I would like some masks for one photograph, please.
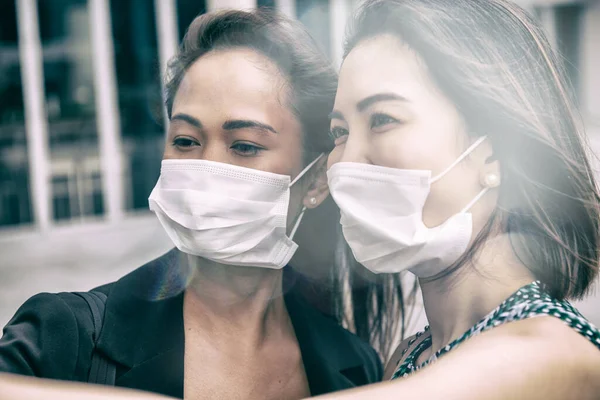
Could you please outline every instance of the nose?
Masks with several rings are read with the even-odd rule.
[[[231,163],[230,156],[226,145],[220,141],[216,140],[207,140],[203,148],[199,158],[203,160],[224,163]]]
[[[370,148],[368,136],[357,132],[353,133],[350,133],[345,143],[341,146],[339,158],[337,162],[348,162],[370,164],[371,160],[369,154]]]

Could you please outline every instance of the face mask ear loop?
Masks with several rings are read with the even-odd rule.
[[[293,236],[294,237],[299,226],[301,222],[305,212],[308,209],[306,208],[308,207],[304,206],[296,221],[289,236],[290,240],[293,240]]]
[[[325,153],[322,153],[306,167],[299,173],[289,185],[290,188],[299,180],[301,179],[303,175],[313,167],[319,160],[325,156]]]
[[[459,157],[449,166],[443,171],[439,174],[430,180],[430,184],[434,183],[439,180],[457,165],[462,161],[473,151],[488,137],[486,136],[482,136],[476,141]]]
[[[469,211],[475,203],[476,203],[488,192],[490,188],[488,187],[487,187],[480,191],[480,193],[461,211],[461,214]]]
[[[309,170],[322,158],[325,156],[325,153],[321,153],[320,155],[301,171],[289,185],[290,188]],[[298,217],[290,234],[289,238],[292,240],[295,235],[298,228],[301,222],[307,207],[303,206],[302,210]]]

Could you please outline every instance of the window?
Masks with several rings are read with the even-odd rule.
[[[180,43],[183,38],[187,29],[191,23],[198,15],[206,13],[206,2],[201,0],[176,0],[177,14],[177,19],[179,34],[178,38]]]
[[[270,8],[275,9],[276,7],[276,5],[275,0],[257,0],[257,8]]]
[[[4,226],[32,223],[32,213],[29,188],[29,178],[27,148],[24,110],[23,91],[19,58],[16,4],[15,0],[0,0],[0,56],[0,227]]]
[[[580,46],[581,40],[581,21],[584,9],[584,5],[576,3],[560,5],[555,7],[555,16],[556,36],[558,51],[563,58],[566,66],[567,75],[573,86],[575,94],[578,96],[580,91],[579,84]]]
[[[164,138],[159,59],[157,45],[156,19],[154,1],[138,0],[110,0],[118,100],[124,153],[125,187],[125,205],[127,209],[147,209],[149,196],[159,175]]]
[[[329,0],[296,0],[296,11],[297,19],[304,24],[310,33],[320,46],[323,52],[328,55],[331,55],[330,32],[329,33],[330,21],[330,9]]]
[[[99,164],[92,161],[98,159],[98,141],[97,137],[93,72],[93,57],[90,43],[89,16],[87,0],[74,0],[52,1],[38,0],[39,24],[43,55],[45,94],[50,150],[51,187],[54,220],[59,220],[100,213],[104,210],[94,210],[87,206],[87,200],[94,193],[85,191],[90,189],[81,183],[87,175],[100,174]]]

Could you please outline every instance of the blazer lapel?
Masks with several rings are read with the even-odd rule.
[[[154,392],[177,398],[183,398],[184,388],[183,389],[184,375],[183,346],[173,348],[155,356],[139,364],[134,365],[131,369],[119,377],[116,383],[118,386],[131,388]]]
[[[170,396],[183,398],[184,344],[183,315],[183,294],[187,280],[186,263],[179,262],[180,252],[174,250],[147,264],[116,282],[111,289],[107,300],[104,324],[98,343],[98,350],[119,364],[116,384],[120,386],[153,391]]]
[[[348,332],[344,332],[334,319],[328,318],[307,304],[296,295],[291,293],[286,296],[286,304],[299,344],[312,396],[351,388],[369,383],[365,370],[364,360],[356,350],[356,346],[349,339],[359,340]]]

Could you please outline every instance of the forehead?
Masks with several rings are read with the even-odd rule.
[[[360,99],[378,93],[393,92],[414,101],[423,100],[436,90],[435,86],[429,77],[424,63],[416,53],[394,36],[385,34],[364,40],[355,47],[345,59],[340,71],[337,101],[345,98]]]
[[[211,109],[248,111],[253,110],[266,112],[276,108],[279,112],[287,105],[288,89],[286,81],[273,61],[251,49],[239,48],[237,49],[217,50],[204,55],[194,62],[185,73],[174,100],[174,109],[181,111]]]

